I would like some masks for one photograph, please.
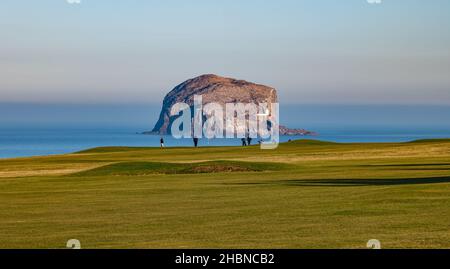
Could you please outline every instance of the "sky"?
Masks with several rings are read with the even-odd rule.
[[[81,4],[70,4],[65,0],[0,0],[0,103],[73,104],[160,104],[163,98],[173,87],[190,78],[208,73],[237,78],[268,85],[277,89],[282,104],[399,104],[450,105],[450,0],[382,0],[382,4],[370,4],[365,0],[157,0],[81,0]]]

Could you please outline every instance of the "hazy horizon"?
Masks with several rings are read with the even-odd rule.
[[[280,104],[280,123],[292,128],[305,128],[313,131],[328,130],[335,130],[345,134],[349,131],[365,131],[369,129],[374,131],[381,127],[380,132],[401,131],[407,131],[411,130],[424,132],[449,131],[448,120],[450,116],[450,105],[348,105],[310,104],[298,105]],[[13,129],[86,129],[101,129],[116,128],[135,131],[137,132],[151,130],[158,119],[161,108],[161,104],[35,104],[10,104],[0,103],[0,115],[8,115],[0,118],[0,130]]]
[[[370,4],[365,0],[334,1],[326,0],[241,1],[233,0],[212,1],[200,0],[189,2],[180,0],[162,1],[120,1],[82,0],[80,4],[69,4],[64,0],[5,0],[0,3],[0,103],[83,104],[159,104],[171,89],[187,79],[206,73],[212,73],[268,85],[278,89],[281,104],[407,104],[450,105],[450,1],[383,0],[381,4]]]

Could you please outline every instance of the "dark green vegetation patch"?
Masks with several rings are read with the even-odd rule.
[[[292,166],[287,164],[269,163],[254,163],[235,161],[208,161],[210,162],[188,163],[175,163],[153,162],[124,162],[112,164],[74,174],[74,176],[142,176],[154,174],[188,174],[211,173],[249,172],[278,171],[288,169]]]

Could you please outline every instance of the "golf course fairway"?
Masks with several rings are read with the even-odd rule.
[[[129,148],[121,147],[97,148],[73,154],[0,160],[0,248],[65,248],[68,239],[79,239],[82,248],[331,248],[366,248],[367,240],[378,239],[384,248],[450,248],[450,139],[417,141],[405,143],[360,143],[342,144],[308,140],[300,140],[282,144],[276,150],[261,150],[258,146],[242,147],[168,148]]]

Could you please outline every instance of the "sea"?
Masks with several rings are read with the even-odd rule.
[[[115,146],[150,147],[160,147],[160,136],[142,134],[143,131],[151,130],[157,119],[159,107],[154,105],[95,105],[64,105],[2,104],[0,110],[0,158],[12,158],[72,153],[96,147]],[[350,143],[365,142],[404,142],[422,139],[450,138],[450,106],[384,106],[302,105],[304,106],[293,105],[281,108],[281,123],[293,128],[304,128],[318,133],[318,136],[281,136],[280,142],[299,139],[313,139],[325,141]],[[199,146],[240,146],[240,139],[200,139]],[[164,136],[166,147],[193,147],[192,139],[176,139],[170,136]]]

